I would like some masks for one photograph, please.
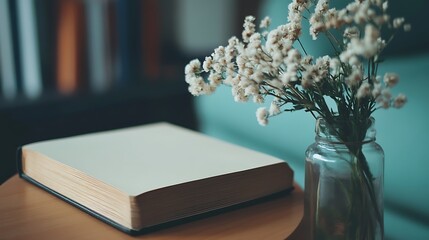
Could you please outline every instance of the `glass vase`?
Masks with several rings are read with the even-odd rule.
[[[354,137],[349,135],[359,135],[359,131],[355,131],[348,124],[329,124],[323,119],[318,119],[316,123],[316,134],[315,143],[309,146],[306,152],[304,220],[307,228],[307,239],[329,240],[350,239],[363,239],[368,240],[384,238],[383,205],[384,151],[375,141],[374,119],[371,118],[368,123],[360,126],[364,126],[361,137]]]

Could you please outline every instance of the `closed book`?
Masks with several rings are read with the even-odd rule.
[[[64,200],[119,229],[131,234],[141,233],[234,207],[290,191],[293,185],[293,172],[283,160],[209,137],[197,132],[167,123],[157,123],[142,126],[27,144],[21,147],[17,159],[20,176]]]

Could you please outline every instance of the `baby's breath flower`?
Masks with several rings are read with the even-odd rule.
[[[253,97],[253,102],[259,104],[261,104],[265,102],[265,100],[263,96],[259,94],[255,95]]]
[[[359,29],[355,26],[351,26],[353,27],[347,27],[344,31],[343,37],[344,35],[344,37],[349,39],[354,38],[358,38],[360,33]]]
[[[204,62],[203,63],[203,68],[205,72],[209,72],[212,66],[213,62],[213,61],[211,57],[206,57]]]
[[[257,85],[253,84],[248,86],[245,89],[245,90],[244,94],[248,96],[255,95],[259,94],[259,89]]]
[[[261,19],[260,28],[268,28],[270,26],[271,22],[271,21],[270,17],[266,16],[262,21]]]
[[[261,107],[257,109],[256,114],[257,120],[260,125],[265,126],[268,124],[268,112],[266,108],[265,107]]]
[[[254,16],[247,16],[243,22],[242,40],[232,36],[228,41],[228,46],[218,46],[210,56],[206,57],[202,65],[197,58],[185,66],[185,80],[189,85],[189,91],[194,95],[210,94],[221,84],[230,86],[234,100],[238,102],[245,102],[251,99],[257,103],[262,103],[268,95],[275,97],[269,108],[259,108],[256,113],[258,121],[261,125],[266,125],[269,117],[281,114],[280,107],[287,104],[296,110],[304,109],[323,116],[341,114],[338,109],[327,109],[324,100],[327,96],[347,105],[351,111],[369,115],[378,108],[401,107],[407,102],[405,95],[399,95],[393,99],[390,90],[399,82],[399,75],[392,73],[385,73],[382,83],[377,71],[380,54],[386,46],[386,36],[382,36],[380,29],[393,28],[398,29],[402,27],[406,32],[412,28],[403,18],[391,18],[388,14],[388,2],[384,0],[354,0],[342,9],[329,8],[328,0],[317,0],[314,8],[310,8],[310,0],[292,0],[288,7],[287,22],[268,31],[271,20],[268,16],[260,21],[259,29],[262,33],[256,31]],[[326,33],[334,48],[335,56],[313,57],[310,52],[306,52],[304,46],[296,43],[302,32],[302,21],[309,21],[311,37],[316,40],[321,33]],[[342,34],[342,39],[336,38]]]
[[[401,17],[402,18],[397,18],[393,19],[393,26],[396,30],[396,28],[400,28],[404,23],[405,19]]]
[[[407,99],[405,95],[404,94],[400,94],[394,99],[393,103],[393,107],[398,108],[400,108],[404,106],[407,101]]]
[[[188,79],[189,87],[188,89],[191,94],[195,96],[203,95],[212,93],[215,90],[209,86],[209,85],[205,83],[203,78],[199,76],[200,77],[192,77]]]
[[[387,11],[388,5],[388,1],[384,1],[386,2],[383,2],[382,7],[383,11]]]
[[[280,113],[280,109],[276,101],[272,101],[270,107],[269,111],[269,115],[272,116],[278,115]]]
[[[377,101],[381,100],[379,98],[381,95],[382,88],[380,83],[375,83],[371,92],[373,98]]]
[[[219,73],[213,73],[211,74],[210,74],[208,78],[210,85],[211,85],[215,87],[219,86],[221,84],[222,78],[221,74]]]
[[[399,81],[399,75],[398,75],[395,73],[389,73],[391,72],[384,74],[384,82],[389,88],[390,86],[390,88],[395,86]]]
[[[404,24],[404,26],[403,27],[405,32],[407,32],[411,31],[411,24]]]
[[[248,101],[248,97],[245,93],[244,89],[237,86],[238,85],[233,85],[231,91],[232,89],[232,94],[236,102],[246,102]]]
[[[371,85],[368,83],[366,82],[362,84],[359,88],[356,95],[357,98],[360,99],[364,98],[370,95],[371,93]]]
[[[195,59],[190,62],[190,63],[185,66],[185,73],[186,75],[195,74],[199,72],[200,71],[201,65],[200,61],[197,59]]]
[[[351,74],[347,77],[346,82],[349,87],[355,87],[359,85],[362,80],[362,74],[361,70],[360,70],[356,68],[356,69],[353,70]]]
[[[391,100],[392,96],[390,89],[384,88],[383,90],[382,88],[381,95],[385,101],[389,102]]]
[[[243,25],[244,29],[242,33],[243,42],[247,43],[248,41],[249,43],[250,36],[252,36],[255,32],[255,27],[254,20],[255,22],[255,17],[251,16],[247,16]]]

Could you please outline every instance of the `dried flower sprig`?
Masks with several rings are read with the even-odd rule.
[[[393,37],[396,31],[402,28],[406,31],[410,30],[410,25],[405,23],[404,17],[392,19],[387,13],[389,2],[381,0],[355,0],[342,9],[329,8],[329,0],[318,0],[312,13],[312,1],[304,0],[293,0],[289,7],[288,22],[268,32],[271,20],[267,17],[262,20],[259,26],[262,33],[256,31],[255,17],[250,16],[246,17],[243,24],[242,41],[235,37],[230,38],[227,46],[221,46],[215,49],[211,56],[206,57],[203,64],[197,59],[191,61],[185,68],[186,81],[189,85],[189,91],[195,96],[212,93],[221,84],[231,86],[233,98],[238,102],[244,102],[250,99],[257,103],[263,103],[269,95],[273,97],[269,110],[262,108],[257,110],[257,120],[262,125],[267,125],[268,118],[283,112],[301,110],[309,111],[314,117],[321,117],[332,123],[337,118],[359,122],[366,122],[374,111],[380,108],[401,107],[408,101],[403,93],[393,98],[390,90],[399,82],[399,76],[394,73],[386,73],[383,78],[377,72],[381,59],[381,54]],[[323,34],[330,42],[334,51],[333,56],[312,57],[305,49],[300,40],[302,34],[302,23],[306,19],[310,24],[309,34],[316,40]],[[395,31],[387,38],[381,36],[381,31],[384,27]],[[327,99],[331,99],[336,103],[334,109],[327,104]],[[209,76],[204,78],[204,74]]]

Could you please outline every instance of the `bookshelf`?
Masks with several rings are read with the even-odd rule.
[[[0,184],[15,173],[15,152],[17,147],[23,144],[36,141],[138,125],[160,121],[167,121],[193,129],[197,127],[192,98],[183,79],[183,68],[189,59],[180,51],[171,35],[174,19],[170,12],[175,3],[164,0],[159,1],[117,0],[0,0],[0,170]]]
[[[30,142],[161,121],[166,121],[196,130],[198,125],[193,106],[193,97],[188,93],[183,72],[184,66],[193,58],[202,58],[211,52],[212,48],[204,50],[195,46],[196,42],[204,42],[208,39],[225,44],[230,35],[241,36],[243,16],[257,14],[260,1],[237,0],[233,1],[187,0],[177,1],[159,0],[0,0],[0,183],[15,173],[15,151],[18,146]],[[223,13],[205,18],[215,10]],[[194,18],[188,18],[189,11],[200,14],[191,14]],[[228,13],[227,19],[233,23],[229,24],[223,20]],[[198,24],[186,25],[187,21]]]

